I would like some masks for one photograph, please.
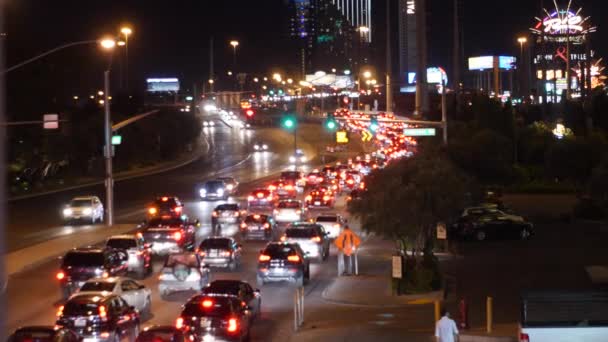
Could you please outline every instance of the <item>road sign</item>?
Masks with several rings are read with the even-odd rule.
[[[343,131],[343,130],[341,131],[337,131],[336,134],[336,143],[344,144],[349,143],[349,140],[347,131]]]
[[[122,141],[122,136],[118,135],[113,135],[111,139],[111,144],[114,145],[120,145]]]
[[[362,132],[362,136],[361,140],[364,142],[368,142],[372,140],[373,134],[366,130],[363,130]]]
[[[440,240],[446,240],[447,238],[447,231],[446,227],[444,223],[438,223],[437,226],[437,239]]]
[[[58,114],[44,114],[43,117],[43,128],[46,129],[58,129],[59,127],[59,121]]]
[[[434,128],[405,128],[403,132],[405,136],[435,136],[436,134],[436,129]]]
[[[398,279],[402,278],[402,257],[400,256],[392,256],[392,277]]]

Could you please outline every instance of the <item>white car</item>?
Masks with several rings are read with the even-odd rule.
[[[73,198],[64,208],[62,212],[63,217],[65,221],[80,220],[85,220],[94,224],[96,222],[102,222],[104,217],[104,208],[102,203],[97,196],[84,196]]]
[[[302,163],[306,163],[308,160],[303,151],[299,149],[297,150],[296,150],[295,154],[290,156],[289,158],[289,162],[293,164]]]
[[[303,221],[306,215],[306,210],[303,205],[301,201],[295,200],[284,200],[279,202],[273,212],[274,219],[278,223],[287,223]]]
[[[110,277],[108,278],[95,278],[87,280],[82,286],[76,295],[83,294],[87,294],[110,293],[118,295],[124,299],[129,305],[135,307],[136,310],[145,316],[151,314],[151,290],[140,284],[134,280],[126,277]]]
[[[338,214],[332,213],[328,213],[326,214],[320,215],[315,219],[315,223],[321,225],[328,234],[328,238],[333,239],[337,238],[340,234],[347,223],[347,220]]]
[[[256,142],[253,147],[256,152],[260,151],[260,152],[264,151],[268,151],[269,147],[268,144],[261,142]]]

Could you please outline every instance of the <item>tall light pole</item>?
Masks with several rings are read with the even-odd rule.
[[[129,37],[132,33],[133,32],[131,28],[127,26],[123,26],[120,31],[125,37],[125,52],[126,60],[125,64],[126,74],[126,87],[128,91],[129,89],[129,58],[128,47]]]
[[[230,44],[233,48],[233,69],[236,73],[237,71],[236,67],[237,61],[237,47],[239,46],[239,42],[235,40],[231,40],[233,41],[230,41]]]
[[[107,70],[104,71],[104,139],[105,143],[104,148],[104,156],[106,169],[105,174],[106,204],[105,213],[106,211],[106,224],[109,226],[113,225],[114,221],[113,209],[114,205],[113,186],[113,176],[112,153],[111,137],[112,131],[111,125],[110,102],[110,74],[111,62],[109,62]],[[114,49],[116,42],[112,39],[105,39],[100,42],[101,47],[105,50],[111,53]]]
[[[527,68],[527,62],[525,65],[524,58],[524,44],[528,42],[526,37],[520,37],[516,39],[518,40],[517,41],[520,45],[520,66],[521,66],[519,74],[520,76],[520,88],[521,86],[520,92],[521,92],[520,96],[526,96],[528,95],[527,82],[524,81],[525,77],[525,68]]]

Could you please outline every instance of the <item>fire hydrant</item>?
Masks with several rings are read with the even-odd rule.
[[[465,299],[464,298],[460,300],[459,305],[459,327],[464,330],[465,329],[469,329],[468,312],[468,305]]]

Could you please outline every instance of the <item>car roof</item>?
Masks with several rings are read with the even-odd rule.
[[[139,237],[135,234],[122,234],[118,235],[114,235],[109,237],[108,240],[113,239],[138,239]]]
[[[89,279],[85,282],[92,282],[109,283],[113,283],[122,282],[128,280],[130,280],[135,281],[132,279],[127,277],[123,277],[117,276],[115,277],[111,277],[103,278],[105,277],[93,278]]]
[[[56,331],[54,326],[45,326],[39,325],[41,326],[25,326],[17,328],[13,333],[25,332],[29,331],[46,332],[54,332]]]
[[[113,294],[108,292],[103,292],[89,293],[83,292],[85,293],[76,293],[69,298],[68,301],[85,301],[89,302],[102,303],[113,297],[117,296]]]
[[[182,331],[174,326],[170,325],[154,325],[143,328],[142,332],[160,332],[177,333],[181,333]]]
[[[234,241],[234,239],[230,237],[215,236],[213,237],[208,237],[203,240],[204,243],[204,241],[213,240],[225,240]]]
[[[96,196],[80,196],[72,198],[72,200],[92,200],[98,197]]]
[[[74,252],[81,253],[104,253],[108,249],[104,247],[86,246],[88,247],[78,247],[74,248],[67,253],[71,253]]]

